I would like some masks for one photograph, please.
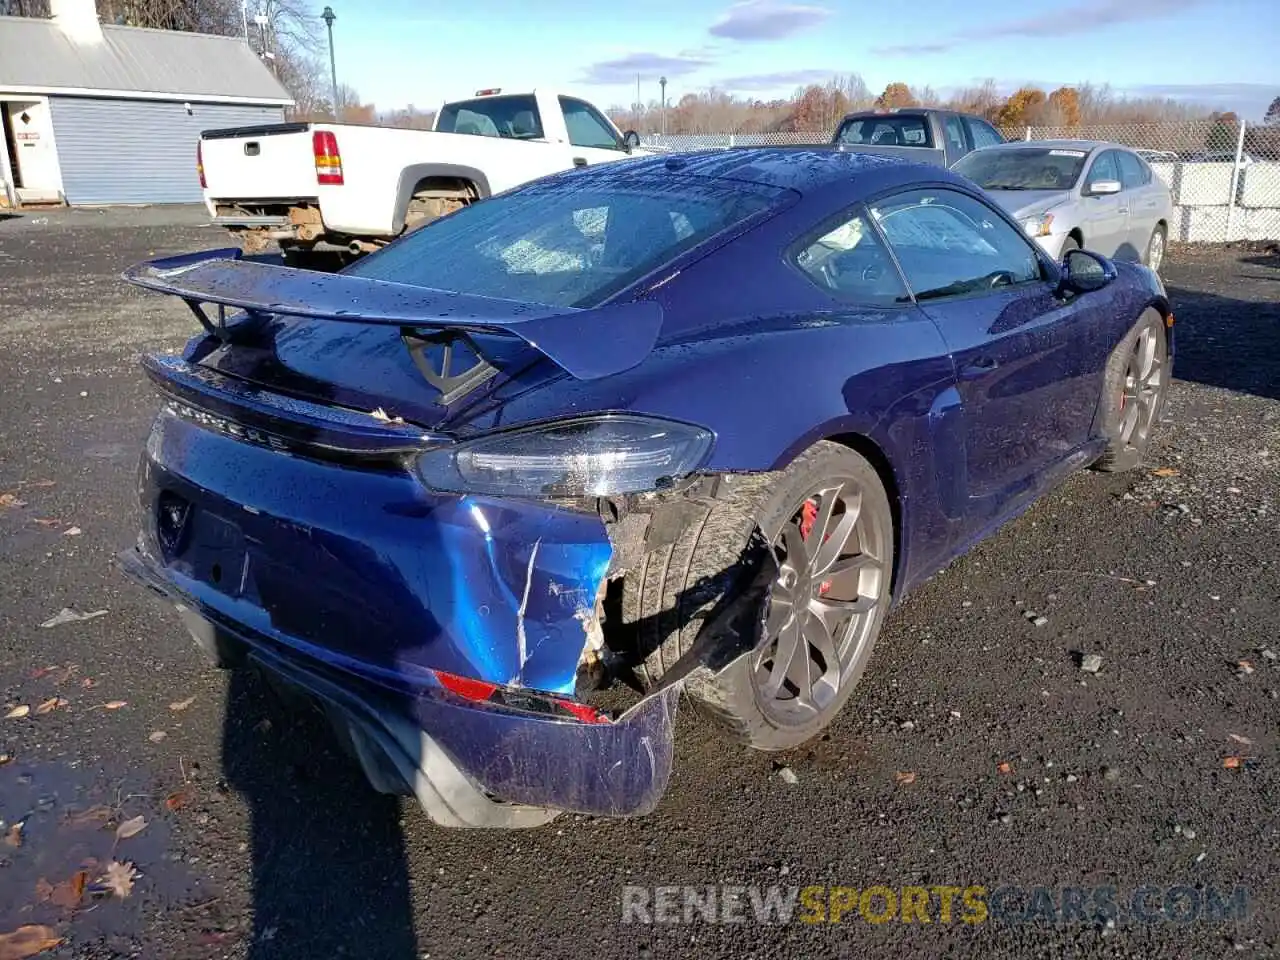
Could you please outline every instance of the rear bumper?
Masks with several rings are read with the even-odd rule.
[[[382,792],[415,795],[433,821],[444,826],[515,828],[542,825],[563,811],[606,816],[642,815],[651,811],[664,793],[672,766],[673,728],[680,686],[670,686],[645,698],[613,722],[591,722],[508,710],[463,699],[442,686],[425,684],[409,690],[381,683],[309,656],[293,646],[235,621],[201,596],[201,585],[162,565],[142,544],[118,557],[125,574],[175,605],[199,645],[222,663],[248,661],[318,705],[364,771],[372,786]]]

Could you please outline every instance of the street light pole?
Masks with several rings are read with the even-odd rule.
[[[333,24],[337,16],[330,6],[325,6],[321,15],[327,26],[329,52],[331,71],[331,83],[333,111],[335,120],[339,119],[338,86],[336,76],[336,66],[333,42]]]
[[[665,139],[666,133],[666,99],[665,90],[667,83],[667,78],[662,75],[659,79],[661,94],[661,134]]]

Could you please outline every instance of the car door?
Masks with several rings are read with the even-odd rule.
[[[965,424],[966,526],[974,533],[1006,510],[1014,497],[1037,486],[1044,474],[1076,453],[1088,441],[1100,384],[1088,358],[1092,326],[1098,323],[1098,306],[1082,296],[1071,302],[1058,299],[1052,269],[1020,230],[983,200],[961,191],[940,187],[904,191],[873,202],[869,206],[922,310],[933,319],[952,352]]]
[[[622,159],[628,155],[623,144],[614,129],[594,107],[584,101],[562,96],[559,100],[568,134],[571,158],[575,166],[583,166]]]
[[[1116,257],[1128,241],[1129,197],[1124,188],[1116,150],[1104,150],[1093,158],[1081,188],[1083,215],[1081,227],[1084,238],[1084,247],[1109,257]],[[1094,185],[1108,182],[1120,183],[1121,191],[1117,193],[1100,193]]]
[[[1130,255],[1120,255],[1121,259],[1143,260],[1153,232],[1160,218],[1164,215],[1163,186],[1155,178],[1149,166],[1136,154],[1125,151],[1115,151],[1117,157],[1128,202],[1129,212],[1127,235],[1121,249]]]

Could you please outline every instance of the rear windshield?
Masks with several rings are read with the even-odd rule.
[[[544,136],[535,98],[531,95],[516,96],[495,96],[447,104],[441,109],[435,128],[438,132],[443,132],[515,139],[538,139]]]
[[[839,143],[863,145],[932,147],[932,140],[924,117],[919,115],[890,115],[883,116],[850,118],[842,123],[835,140]]]
[[[781,202],[788,191],[752,184],[686,176],[595,176],[579,180],[572,174],[554,181],[539,183],[482,201],[436,221],[352,265],[346,272],[361,276],[483,296],[570,307],[592,307],[697,244]]]
[[[988,190],[1066,190],[1071,188],[1078,180],[1088,154],[1088,150],[1019,148],[991,148],[973,152],[956,162],[951,169]]]

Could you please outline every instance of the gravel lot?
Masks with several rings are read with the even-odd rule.
[[[506,835],[437,830],[413,805],[370,793],[318,723],[278,706],[254,681],[207,669],[172,615],[116,574],[109,560],[134,539],[134,464],[155,405],[135,363],[139,352],[177,348],[196,328],[182,304],[128,289],[116,277],[127,262],[226,242],[198,214],[133,211],[0,221],[0,715],[27,704],[30,716],[0,719],[0,934],[24,924],[50,924],[64,940],[48,957],[660,957],[833,956],[956,957],[1274,957],[1280,954],[1280,820],[1277,816],[1280,697],[1280,256],[1255,251],[1175,248],[1166,270],[1178,320],[1178,378],[1151,465],[1128,475],[1081,474],[915,594],[889,622],[864,684],[827,736],[784,757],[728,749],[686,713],[674,781],[659,811],[642,821],[563,819],[536,831]],[[622,885],[711,885],[1119,887],[1248,888],[1245,920],[1177,922],[867,923],[853,910],[840,924],[620,924]],[[140,870],[131,896],[62,909],[79,869],[91,883],[112,857]],[[143,832],[118,842],[109,827],[142,814]],[[63,607],[99,617],[42,628]],[[1102,657],[1097,674],[1079,668],[1086,653]]]

